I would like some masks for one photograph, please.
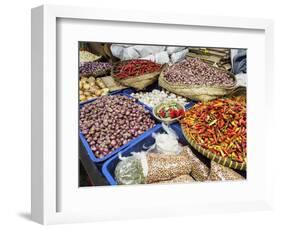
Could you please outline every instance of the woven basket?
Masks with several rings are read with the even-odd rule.
[[[128,61],[124,61],[116,63],[112,69],[111,74],[113,78],[121,84],[130,87],[132,87],[138,90],[142,90],[144,89],[158,80],[158,77],[161,71],[161,68],[159,71],[142,75],[139,76],[129,77],[125,79],[120,79],[116,77],[114,77],[114,71],[115,67],[121,63],[127,62]]]
[[[239,170],[244,171],[246,170],[247,166],[246,162],[241,163],[233,160],[231,159],[232,158],[219,156],[213,153],[209,150],[203,148],[199,145],[184,131],[183,127],[182,126],[182,131],[184,135],[184,136],[190,145],[200,153],[209,159],[214,161],[224,166],[235,169]]]
[[[234,82],[233,86],[229,87],[223,87],[201,86],[190,86],[179,84],[171,83],[166,80],[164,76],[164,71],[162,71],[159,77],[159,85],[169,91],[182,96],[198,101],[207,101],[215,99],[229,94],[236,89],[236,80],[233,74],[229,72],[225,71],[228,75],[233,78]]]

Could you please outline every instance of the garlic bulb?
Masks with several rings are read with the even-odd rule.
[[[136,98],[143,103],[150,107],[153,107],[163,102],[165,102],[171,100],[175,101],[184,105],[188,102],[187,101],[186,98],[182,97],[170,92],[162,90],[162,91],[155,89],[150,92],[142,92],[132,93],[131,96]]]

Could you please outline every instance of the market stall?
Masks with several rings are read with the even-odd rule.
[[[79,127],[80,147],[79,151],[80,165],[80,186],[102,185],[180,183],[246,179],[247,162],[246,139],[246,72],[244,51],[234,49],[135,45],[121,44],[85,43],[80,41],[79,70],[79,112],[80,116]],[[235,64],[235,71],[231,68]]]

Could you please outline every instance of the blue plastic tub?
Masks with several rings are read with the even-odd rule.
[[[139,152],[152,145],[155,143],[155,139],[152,136],[153,133],[161,133],[165,132],[161,124],[154,128],[156,129],[150,130],[144,134],[143,134],[139,140],[135,142],[130,144],[127,148],[125,148],[119,152],[122,156],[130,156],[132,152]],[[108,160],[103,164],[102,168],[102,172],[105,177],[108,181],[110,185],[117,185],[117,183],[115,179],[115,174],[114,172],[117,164],[120,160],[119,159],[119,154],[118,154]],[[177,134],[179,138],[179,142],[184,145],[188,144],[182,133],[181,129],[179,125],[172,125],[171,128],[173,128]]]
[[[85,137],[80,130],[79,135],[79,136],[89,156],[93,162],[98,163],[103,162],[117,153],[121,150],[134,143],[139,141],[143,135],[144,135],[151,130],[153,130],[156,128],[157,124],[154,127],[148,130],[144,133],[128,142],[124,145],[113,151],[109,154],[102,158],[97,158],[93,152]],[[144,108],[150,112],[151,118],[155,120],[155,123],[159,123],[154,117],[150,109],[144,104],[140,102],[137,103],[144,105],[142,106],[146,107]],[[90,103],[96,100],[97,99],[93,99],[83,103],[80,103],[80,108],[81,108],[86,104]],[[120,92],[112,94],[110,95],[121,95],[129,97],[131,97],[123,93],[118,93]]]

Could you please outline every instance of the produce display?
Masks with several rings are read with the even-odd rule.
[[[114,68],[114,77],[118,78],[119,79],[125,79],[131,77],[135,77],[151,73],[160,71],[161,67],[161,65],[154,62],[148,60],[134,59],[134,60],[123,62],[122,62]]]
[[[211,66],[197,58],[188,58],[178,63],[168,67],[164,72],[164,76],[167,81],[171,83],[180,84],[191,86],[217,86],[230,87],[234,85],[234,79],[228,74],[226,72],[219,69]]]
[[[203,103],[203,102],[197,104],[185,113],[185,115],[181,122],[184,132],[189,136],[200,146],[205,149],[206,149],[219,156],[231,158],[233,160],[239,162],[246,162],[246,98],[242,96],[235,98],[229,98],[219,99]]]
[[[90,77],[83,77],[80,79],[79,86],[80,102],[82,102],[95,98],[99,96],[103,96],[108,94],[109,93],[109,89],[107,88],[106,87],[102,80],[99,78],[96,79],[96,78],[92,76]]]
[[[161,49],[161,46],[150,46],[131,44],[116,44],[93,42],[79,42],[79,73],[77,77],[79,81],[79,154],[79,180],[82,179],[86,186],[96,185],[164,184],[232,180],[244,180],[247,176],[247,113],[246,109],[247,79],[247,71],[234,76],[233,67],[233,55],[245,54],[248,50],[239,49],[192,47],[169,47],[165,55],[169,62],[163,62],[158,58],[164,58],[162,50],[152,59],[153,49]],[[176,49],[180,57],[176,58],[174,54]],[[146,52],[140,55],[141,50]],[[244,85],[240,84],[242,78]],[[235,61],[239,64],[239,58]]]
[[[83,50],[79,52],[80,62],[81,66],[82,65],[86,62],[91,62],[95,61],[100,58],[100,57],[90,52]]]
[[[111,96],[103,96],[98,98],[93,102],[84,105],[80,110],[80,130],[85,137],[92,150],[96,157],[101,158],[105,156],[151,128],[155,125],[155,121],[150,116],[149,112],[141,105],[137,103],[135,99],[120,95],[113,95]]]
[[[150,92],[140,92],[132,93],[131,96],[136,98],[143,103],[150,107],[153,107],[161,103],[161,102],[174,101],[184,105],[185,104],[187,103],[187,99],[181,96],[179,96],[173,93],[171,93],[167,91],[154,89]]]
[[[106,62],[87,62],[85,63],[79,67],[79,70],[80,76],[87,76],[91,75],[92,76],[96,76],[105,75],[109,73],[112,67],[112,66],[110,63]]]

